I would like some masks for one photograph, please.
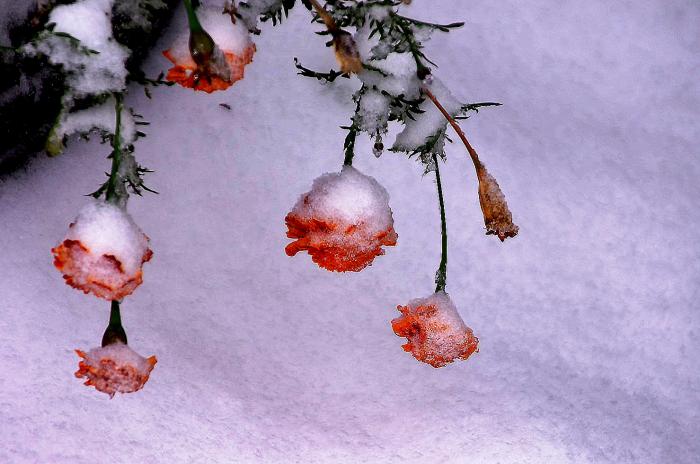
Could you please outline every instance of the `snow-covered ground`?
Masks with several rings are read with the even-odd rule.
[[[0,184],[0,334],[0,463],[695,463],[700,455],[700,221],[699,106],[700,5],[694,0],[556,2],[552,0],[514,1],[414,0],[410,14],[437,21],[467,20],[465,28],[433,39],[427,53],[440,64],[438,75],[457,97],[470,101],[501,101],[504,107],[484,110],[462,125],[506,195],[521,234],[504,242],[484,236],[473,167],[459,144],[447,147],[448,163],[443,169],[450,242],[448,293],[480,341],[478,354],[437,370],[403,352],[390,324],[398,305],[432,293],[434,272],[439,260],[439,215],[434,182],[417,163],[388,152],[376,160],[366,138],[359,141],[354,166],[377,179],[390,194],[398,243],[361,273],[341,274],[320,270],[306,254],[287,257],[284,217],[317,175],[341,169],[343,132],[355,105],[349,99],[358,82],[341,79],[331,88],[295,75],[292,58],[297,55],[306,66],[328,70],[334,59],[299,6],[280,28],[265,27],[245,78],[223,93],[207,95],[176,87],[155,89],[152,101],[134,86],[126,102],[152,122],[135,152],[140,162],[156,170],[146,182],[161,193],[130,200],[130,212],[150,239],[154,257],[145,267],[144,284],[124,302],[122,313],[131,346],[145,357],[155,353],[159,361],[143,391],[110,399],[72,377],[79,361],[72,349],[97,347],[108,318],[108,303],[65,286],[49,254],[108,168],[108,146],[74,140],[60,158],[39,158],[26,172]],[[169,66],[158,50],[166,49],[186,23],[182,13],[144,66],[151,76]]]

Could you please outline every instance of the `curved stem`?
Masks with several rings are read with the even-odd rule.
[[[477,171],[482,167],[481,163],[476,152],[467,139],[464,133],[453,117],[450,115],[429,89],[423,87],[422,91],[434,104],[447,120],[458,135],[465,146],[470,156]]]
[[[115,130],[111,144],[113,149],[111,156],[112,160],[112,165],[107,187],[106,192],[106,201],[111,203],[118,204],[119,202],[119,194],[117,190],[118,183],[121,182],[119,174],[119,169],[121,162],[121,113],[123,106],[121,93],[114,93],[116,117]]]
[[[447,272],[447,233],[446,218],[443,194],[439,169],[438,157],[433,153],[433,160],[435,164],[435,169],[436,179],[439,201],[441,221],[441,260],[436,275],[436,288],[435,292],[444,291],[446,286]]]

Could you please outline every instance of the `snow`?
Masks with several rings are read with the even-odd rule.
[[[96,365],[103,359],[109,359],[115,362],[116,365],[130,365],[138,370],[143,371],[147,370],[149,366],[147,359],[137,353],[127,345],[120,343],[116,343],[103,347],[93,348],[86,353],[88,357],[88,363]]]
[[[52,34],[47,34],[39,38],[36,43],[25,46],[24,50],[30,54],[40,53],[48,56],[51,63],[61,65],[70,72],[67,82],[70,98],[79,98],[114,91],[122,91],[125,87],[126,74],[125,63],[129,53],[127,49],[116,42],[112,35],[111,14],[113,0],[82,0],[72,4],[56,6],[50,13],[48,23],[55,23],[54,32],[69,34],[80,41],[80,45],[92,51],[79,51],[69,39]]]
[[[76,133],[86,134],[95,129],[98,129],[112,134],[115,132],[116,118],[115,101],[113,97],[109,97],[104,103],[73,112],[61,114],[59,122],[54,129],[56,140],[62,140],[64,136]],[[121,143],[124,146],[134,143],[136,139],[136,125],[133,117],[129,111],[126,110],[121,113]]]
[[[357,77],[368,86],[387,92],[392,95],[397,96],[401,95],[410,101],[419,98],[421,81],[416,76],[416,65],[414,57],[409,53],[388,53],[385,46],[381,43],[376,35],[370,38],[371,29],[369,24],[359,29],[354,36],[358,51],[363,63],[367,63],[376,68],[383,73],[366,69]]]
[[[48,23],[55,23],[54,31],[67,33],[78,39],[86,47],[98,50],[112,40],[111,11],[113,0],[83,0],[70,5],[60,5],[50,12]]]
[[[396,245],[397,235],[393,228],[393,219],[386,190],[373,178],[363,174],[351,166],[344,166],[340,173],[327,173],[315,179],[311,190],[301,196],[285,219],[288,229],[287,237],[297,239],[286,247],[286,251],[291,257],[302,250],[307,250],[315,262],[325,269],[342,272],[349,271],[357,272],[371,264],[375,257],[384,254],[382,246],[392,246]]]
[[[384,76],[378,72],[370,70],[365,70],[358,76],[365,84],[387,92],[396,96],[402,95],[409,100],[417,99],[420,95],[420,82],[416,76],[416,65],[414,59],[410,53],[390,53],[383,59],[369,61],[369,63],[389,76]],[[358,44],[363,62],[367,61],[366,56],[362,52],[362,46]]]
[[[0,235],[4,238],[0,272],[0,327],[5,339],[0,351],[0,462],[17,463],[359,463],[695,463],[700,455],[699,286],[700,277],[698,127],[698,5],[686,0],[601,1],[586,2],[451,0],[435,3],[415,0],[403,13],[438,22],[469,21],[462,30],[434,36],[425,53],[440,65],[435,74],[461,100],[503,102],[503,107],[483,109],[461,125],[486,165],[498,179],[521,232],[504,243],[484,235],[473,166],[460,143],[446,144],[447,162],[442,170],[449,234],[448,293],[479,340],[479,354],[436,370],[405,353],[391,328],[397,305],[431,293],[439,255],[439,213],[433,177],[399,153],[375,159],[366,136],[358,137],[354,167],[376,179],[389,193],[399,243],[361,273],[329,273],[307,260],[286,257],[285,214],[315,176],[340,169],[345,124],[353,113],[357,81],[340,79],[331,87],[297,76],[292,58],[328,60],[313,68],[327,70],[335,60],[299,5],[277,30],[263,22],[255,62],[229,91],[206,95],[177,87],[153,89],[153,101],[133,87],[126,103],[151,121],[147,137],[136,142],[136,156],[155,171],[147,180],[160,194],[131,198],[129,212],[151,238],[155,253],[141,288],[122,302],[122,316],[130,344],[144,354],[155,354],[159,361],[142,391],[109,399],[75,379],[75,347],[97,346],[109,316],[108,303],[68,288],[52,266],[50,252],[87,193],[95,190],[109,167],[98,142],[72,143],[61,157],[37,160],[27,171],[0,184]],[[187,25],[182,11],[145,66],[149,77],[168,65],[160,54]]]
[[[247,26],[249,30],[254,30],[259,27],[258,18],[261,14],[266,13],[273,9],[281,6],[284,0],[248,0],[239,4],[238,12],[242,19]]]
[[[425,98],[418,108],[423,112],[413,119],[409,119],[404,128],[397,136],[392,149],[411,153],[427,142],[430,137],[438,136],[441,140],[437,146],[444,146],[444,132],[448,122],[431,100]],[[424,84],[450,115],[457,116],[461,109],[461,104],[452,94],[439,78],[433,77],[430,84]]]
[[[141,266],[143,256],[148,248],[148,240],[129,214],[117,206],[103,201],[96,200],[90,202],[81,209],[72,225],[69,229],[65,239],[70,240],[78,240],[91,251],[94,255],[99,256],[107,254],[116,257],[121,263],[126,274],[134,274]]]
[[[129,55],[129,50],[117,42],[112,35],[111,17],[113,0],[82,0],[71,4],[56,6],[49,15],[48,24],[53,24],[53,32],[43,30],[35,40],[22,48],[23,52],[29,55],[45,55],[52,64],[61,65],[67,74],[65,94],[62,99],[62,110],[52,132],[52,138],[47,146],[50,153],[57,154],[61,152],[63,137],[78,132],[85,133],[95,128],[103,129],[114,126],[114,112],[110,115],[110,106],[114,109],[114,99],[109,99],[103,105],[72,112],[76,100],[87,97],[96,97],[113,92],[125,91],[127,71],[125,63]],[[136,132],[132,119],[128,115],[124,120],[124,137],[130,143],[134,141]],[[59,35],[67,33],[70,37]]]
[[[369,225],[370,229],[376,232],[387,229],[393,225],[388,193],[375,179],[362,173],[350,166],[344,166],[340,173],[327,173],[314,180],[312,188],[310,192],[301,196],[292,211],[296,214],[314,217],[337,217],[351,224],[363,222]]]
[[[151,258],[152,253],[148,247],[148,239],[124,210],[120,206],[100,201],[93,201],[82,208],[76,219],[70,226],[64,240],[51,250],[54,257],[54,265],[62,274],[67,284],[81,291],[109,300],[119,300],[131,294],[142,282],[142,264]]]
[[[145,358],[141,356],[127,345],[122,343],[116,343],[105,346],[93,348],[86,353],[76,349],[77,354],[83,359],[80,363],[76,377],[83,378],[87,377],[86,385],[94,386],[97,390],[114,397],[115,393],[132,393],[141,389],[147,381],[151,372],[157,361],[155,357]]]
[[[232,23],[230,16],[226,14],[222,14],[222,8],[208,7],[197,8],[197,15],[203,28],[208,32],[220,50],[231,52],[239,56],[243,55],[248,47],[252,44],[248,31],[241,22]],[[189,47],[189,29],[184,29],[178,36],[169,51],[175,61],[179,63],[187,63],[193,61],[190,54]]]
[[[426,298],[419,298],[411,300],[406,306],[396,307],[403,315],[391,321],[394,332],[399,336],[407,338],[408,343],[403,346],[404,350],[412,352],[415,358],[436,367],[443,367],[447,364],[457,359],[466,359],[477,350],[478,339],[474,337],[472,330],[466,326],[457,309],[447,293],[439,291]]]
[[[388,97],[377,90],[371,89],[366,89],[360,96],[360,107],[359,111],[360,119],[357,123],[362,130],[373,134],[380,133],[386,133],[390,109],[390,101]]]

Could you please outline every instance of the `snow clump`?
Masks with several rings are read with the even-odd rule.
[[[74,133],[87,134],[95,129],[104,135],[116,133],[115,98],[110,96],[104,103],[81,110],[70,112],[62,112],[59,117],[59,121],[49,135],[46,146],[49,153],[56,154],[62,151],[64,138]],[[122,111],[120,122],[120,146],[127,146],[134,143],[137,137],[136,123],[130,111]]]
[[[87,378],[85,385],[94,386],[96,390],[108,394],[111,398],[117,393],[131,393],[140,390],[148,380],[151,372],[157,362],[155,355],[147,358],[141,356],[127,345],[122,343],[116,343],[102,347],[93,348],[87,352],[76,350],[77,355],[82,358],[79,364],[79,369],[75,373],[76,378]]]
[[[142,282],[142,264],[151,259],[152,253],[148,246],[149,239],[134,222],[130,215],[117,206],[106,202],[94,201],[84,207],[71,225],[63,242],[53,249],[54,264],[58,270],[62,272],[67,284],[83,291],[108,300],[118,300],[132,293]]]
[[[397,136],[392,150],[411,153],[420,151],[425,145],[434,143],[435,149],[430,152],[443,152],[446,128],[448,122],[433,102],[426,98],[419,107],[423,112],[414,119],[408,119],[403,130]],[[462,111],[462,104],[454,97],[446,86],[437,77],[432,77],[430,84],[423,84],[437,99],[451,116],[458,116]]]
[[[396,335],[407,338],[408,342],[402,346],[405,351],[410,352],[417,360],[427,363],[434,367],[442,367],[456,359],[466,359],[473,353],[478,350],[478,339],[473,334],[472,330],[465,324],[448,294],[443,291],[439,291],[428,297],[411,300],[406,306],[396,306],[403,315],[391,321],[392,327]]]
[[[389,196],[385,189],[373,178],[365,175],[351,166],[345,166],[340,173],[327,173],[314,180],[311,191],[303,194],[285,220],[288,227],[287,237],[297,239],[286,247],[286,252],[290,257],[304,250],[312,256],[312,260],[321,267],[333,271],[360,271],[372,263],[375,257],[385,253],[381,246],[395,246],[398,236],[394,230],[392,212],[389,206]]]
[[[48,19],[48,24],[54,24],[52,31],[44,30],[37,40],[25,46],[24,51],[31,55],[41,54],[46,55],[52,64],[61,65],[68,75],[67,81],[68,93],[71,98],[79,98],[111,92],[124,91],[127,73],[125,62],[129,55],[129,50],[117,42],[112,35],[111,13],[114,0],[83,0],[69,5],[59,5],[52,10]]]

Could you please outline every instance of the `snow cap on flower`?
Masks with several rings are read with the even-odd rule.
[[[108,300],[118,300],[132,293],[142,282],[142,265],[151,258],[152,253],[148,246],[149,240],[127,213],[116,205],[100,201],[92,201],[83,208],[70,226],[65,239],[56,247],[52,249],[55,267],[62,272],[67,284],[83,291]]]
[[[484,218],[485,225],[487,230],[486,235],[497,235],[502,242],[508,237],[515,237],[520,229],[512,221],[512,215],[507,204],[506,199],[499,186],[495,178],[488,172],[483,164],[479,163],[477,167],[477,175],[479,183],[479,199]]]
[[[290,257],[305,249],[320,267],[333,271],[359,271],[371,264],[375,257],[384,253],[382,246],[394,246],[398,237],[394,230],[392,213],[389,204],[389,196],[385,189],[373,178],[363,174],[351,166],[345,166],[340,173],[327,173],[314,180],[311,191],[303,194],[285,220],[288,228],[287,236],[296,240],[288,245],[285,250]]]
[[[204,91],[208,93],[219,90],[225,90],[237,81],[243,79],[245,66],[250,63],[255,52],[255,46],[250,39],[249,33],[245,26],[242,22],[233,23],[231,15],[221,13],[221,9],[202,7],[197,10],[199,21],[204,29],[202,37],[193,37],[191,42],[189,30],[178,37],[170,49],[164,51],[163,55],[175,65],[168,72],[166,79],[188,88]],[[197,52],[198,39],[205,40],[213,39],[213,49],[204,56],[200,56]],[[194,59],[192,52],[196,53]]]
[[[92,386],[97,390],[113,397],[117,393],[129,393],[139,391],[148,380],[149,376],[157,361],[155,355],[148,358],[142,357],[127,345],[122,343],[116,343],[107,346],[94,348],[87,352],[76,350],[81,359],[79,363],[79,368],[74,375],[78,378],[86,378],[85,385]]]
[[[473,334],[472,330],[465,325],[449,295],[443,291],[439,291],[428,297],[411,300],[406,306],[396,306],[403,316],[392,320],[392,327],[396,335],[407,338],[408,342],[402,346],[404,350],[411,353],[418,360],[429,364],[437,368],[452,362],[456,359],[467,359],[473,352],[478,351],[478,339]]]

